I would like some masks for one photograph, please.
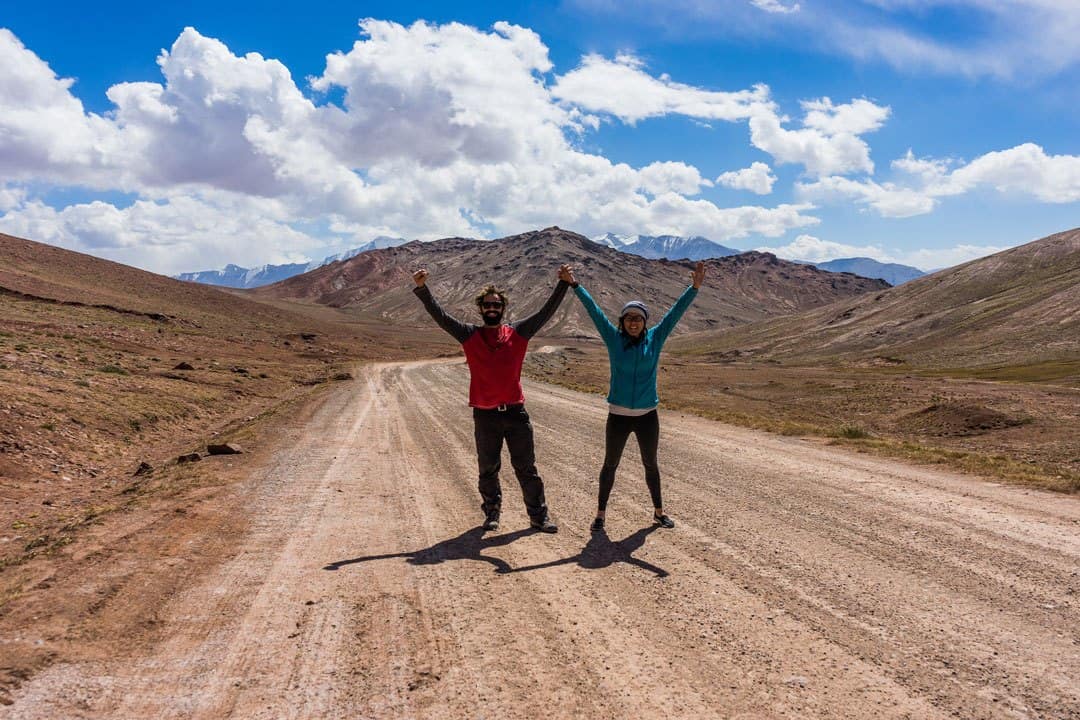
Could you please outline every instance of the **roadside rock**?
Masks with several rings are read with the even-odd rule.
[[[202,458],[200,454],[196,452],[192,452],[194,453],[183,454],[177,457],[177,462],[181,464],[192,462],[199,462]]]
[[[142,460],[139,464],[133,474],[134,477],[143,476],[149,474],[154,470],[153,466],[146,462]]]
[[[244,452],[243,448],[236,444],[232,443],[224,443],[222,444],[207,444],[207,451],[209,455],[218,455],[241,454]]]
[[[180,362],[171,369],[176,370],[194,370],[194,367],[190,364],[186,362]]]

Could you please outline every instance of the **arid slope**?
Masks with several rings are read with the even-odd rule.
[[[1079,362],[1080,358],[1080,229],[1074,229],[927,276],[894,288],[835,303],[795,315],[724,333],[703,333],[673,344],[683,351],[724,359],[757,356],[808,364],[861,361],[934,368],[969,368]]]
[[[351,367],[351,359],[409,355],[408,350],[372,340],[364,328],[303,315],[206,286],[184,283],[129,267],[23,239],[0,234],[0,470],[0,568],[71,544],[78,528],[161,483],[180,454],[205,451],[207,441],[224,436],[282,402],[300,396]],[[140,461],[154,469],[132,476]],[[11,588],[0,588],[1,603]]]

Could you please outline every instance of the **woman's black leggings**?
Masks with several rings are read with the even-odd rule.
[[[660,477],[657,460],[659,433],[658,413],[654,410],[642,416],[628,416],[609,414],[606,425],[606,445],[604,463],[599,480],[598,510],[604,511],[615,480],[616,471],[629,436],[632,432],[636,437],[645,471],[646,481],[655,508],[662,508]]]

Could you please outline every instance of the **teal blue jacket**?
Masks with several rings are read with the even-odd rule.
[[[689,286],[665,315],[655,326],[647,328],[644,338],[635,344],[607,318],[588,292],[580,284],[573,289],[594,323],[607,348],[610,364],[610,379],[608,403],[628,408],[641,409],[655,407],[659,401],[656,388],[658,363],[662,346],[697,294],[697,289]]]

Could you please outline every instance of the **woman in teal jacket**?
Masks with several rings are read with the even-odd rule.
[[[630,434],[634,434],[637,440],[654,509],[654,522],[665,528],[674,528],[674,523],[663,511],[657,455],[659,438],[658,399],[656,384],[659,356],[664,343],[696,295],[704,279],[704,263],[699,261],[692,274],[692,281],[665,316],[653,327],[647,327],[648,311],[644,303],[636,300],[626,303],[620,314],[617,326],[608,319],[585,288],[577,283],[570,268],[565,266],[558,276],[570,284],[596,326],[607,348],[610,363],[609,410],[606,426],[605,457],[599,480],[598,512],[592,526],[593,531],[603,530],[607,503],[623,451]]]

